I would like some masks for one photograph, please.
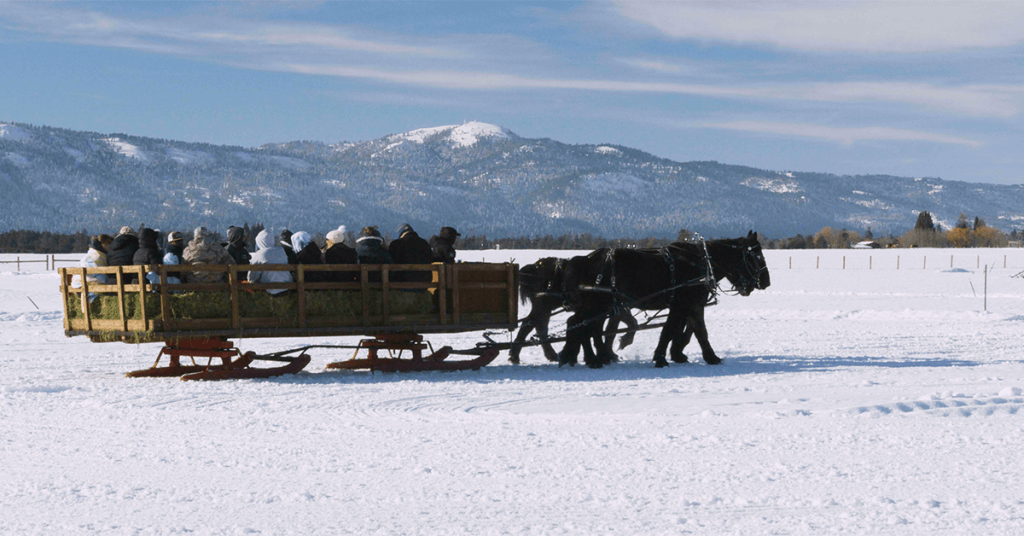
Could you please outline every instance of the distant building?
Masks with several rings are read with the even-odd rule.
[[[881,245],[874,241],[869,240],[867,241],[863,241],[856,244],[851,247],[854,249],[876,249],[881,248]]]

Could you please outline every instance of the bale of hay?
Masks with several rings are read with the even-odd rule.
[[[229,292],[188,292],[167,295],[171,319],[183,320],[232,318],[232,311]],[[317,290],[305,292],[306,318],[350,319],[363,317],[363,296],[360,290]],[[296,319],[298,315],[298,297],[294,291],[280,297],[274,297],[264,291],[238,293],[239,313],[241,318],[277,318],[283,320]],[[390,291],[389,296],[389,315],[430,314],[434,308],[430,294],[425,292]],[[90,305],[90,316],[95,319],[117,320],[121,318],[117,294],[100,294]],[[143,316],[139,293],[124,294],[126,319],[140,320]],[[162,312],[159,294],[151,293],[145,296],[144,304],[147,319],[162,319]],[[383,291],[372,290],[367,293],[370,316],[383,314]],[[68,295],[67,311],[71,320],[84,318],[79,295]]]

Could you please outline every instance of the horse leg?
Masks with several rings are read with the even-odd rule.
[[[520,364],[520,359],[519,357],[522,345],[529,333],[535,329],[534,322],[534,312],[531,310],[531,314],[526,318],[518,331],[510,351],[509,361],[514,364]]]
[[[578,361],[578,355],[585,335],[583,332],[585,326],[580,325],[580,319],[582,315],[575,313],[567,320],[566,342],[562,349],[558,354],[558,359],[559,367],[566,365],[574,366]]]
[[[688,362],[688,358],[683,351],[685,347],[689,342],[694,331],[688,317],[681,331],[680,330],[677,336],[673,339],[670,351],[670,355],[673,362],[682,363]]]
[[[615,337],[614,332],[617,328],[620,321],[619,314],[609,318],[603,333],[599,332],[595,339],[595,343],[598,347],[598,359],[605,365],[618,361],[618,357],[612,349],[613,344]]]
[[[679,329],[679,325],[684,316],[676,307],[670,309],[668,317],[659,337],[659,341],[654,354],[654,361],[657,368],[667,367],[668,363],[665,357],[669,342],[673,340]]]
[[[559,362],[558,352],[554,348],[549,339],[548,327],[550,319],[550,312],[547,312],[544,316],[542,323],[538,322],[536,328],[538,336],[541,341],[541,345],[546,359],[551,362]]]
[[[625,310],[620,316],[620,319],[624,321],[627,325],[629,330],[620,337],[619,342],[619,351],[627,347],[633,343],[634,337],[638,328],[638,322],[629,310]]]
[[[721,363],[721,359],[716,355],[710,344],[704,318],[704,311],[703,307],[699,307],[692,311],[690,318],[693,324],[693,330],[702,350],[703,358],[707,364],[717,365]]]
[[[595,321],[585,327],[586,332],[582,339],[582,344],[584,355],[584,363],[590,368],[600,368],[604,365],[597,355],[591,342],[600,340],[600,331],[603,321]],[[597,347],[600,348],[600,342]]]

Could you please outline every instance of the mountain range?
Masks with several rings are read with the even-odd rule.
[[[161,229],[188,229],[200,225],[223,231],[230,225],[264,223],[267,227],[324,232],[345,224],[350,230],[377,224],[384,233],[407,221],[427,237],[445,224],[466,233],[496,237],[575,233],[609,237],[674,237],[684,228],[709,237],[738,236],[753,228],[772,238],[812,233],[823,227],[900,234],[913,227],[919,211],[929,211],[941,226],[950,227],[961,212],[1008,231],[1024,223],[1024,185],[999,185],[880,175],[854,176],[812,172],[766,170],[709,161],[677,162],[615,144],[568,144],[549,139],[524,138],[500,126],[477,122],[415,130],[362,142],[293,141],[249,148],[148,138],[121,133],[104,134],[0,121],[0,229],[107,232],[142,223]]]

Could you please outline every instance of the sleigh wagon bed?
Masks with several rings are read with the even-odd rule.
[[[351,348],[367,350],[368,358],[330,363],[329,368],[384,370],[388,371],[476,369],[492,361],[498,352],[485,350],[473,360],[447,361],[449,347],[424,356],[422,352],[430,347],[421,334],[461,332],[517,328],[517,264],[463,263],[422,265],[318,265],[136,266],[60,269],[60,284],[64,305],[64,327],[66,336],[88,336],[93,342],[165,342],[153,368],[134,372],[129,376],[181,376],[186,379],[265,377],[299,371],[310,361],[304,350],[315,347]],[[227,339],[343,336],[372,335],[350,347],[318,345],[269,355],[243,354]],[[250,284],[242,279],[247,270],[293,272],[293,283]],[[169,284],[168,273],[217,275],[225,282]],[[310,274],[324,275],[338,272],[347,275],[351,282],[306,282]],[[396,272],[406,275],[430,273],[429,282],[394,281]],[[285,362],[283,366],[272,368],[248,367],[255,360]],[[98,275],[106,276],[106,285],[88,281]],[[157,285],[146,280],[148,272],[156,273]],[[287,290],[280,296],[272,296],[266,290]],[[164,355],[169,357],[169,366],[158,366]],[[379,357],[379,350],[388,350],[392,357]],[[181,357],[191,358],[191,365],[182,364]],[[400,358],[407,349],[413,358]]]

